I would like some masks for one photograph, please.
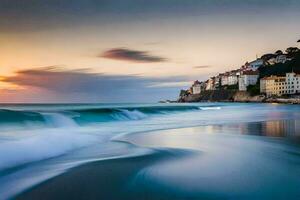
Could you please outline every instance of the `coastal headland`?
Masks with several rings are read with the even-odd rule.
[[[296,104],[300,104],[300,98],[296,96],[294,97],[285,97],[287,98],[281,97],[282,98],[276,97],[267,97],[263,95],[256,95],[252,96],[249,92],[245,91],[231,90],[211,90],[207,91],[204,91],[200,94],[193,94],[179,98],[178,101],[180,103],[204,102],[241,102],[246,103],[250,102],[255,103],[277,103]]]
[[[205,80],[196,80],[188,89],[180,91],[178,102],[258,102],[300,104],[300,49],[297,47],[289,47],[284,51],[278,50],[273,53],[267,53],[249,62],[248,61],[242,66],[226,72],[220,73]]]

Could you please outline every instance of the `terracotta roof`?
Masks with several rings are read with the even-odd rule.
[[[250,71],[245,71],[241,74],[246,75],[259,75],[259,71],[258,70],[254,71],[248,70]]]
[[[270,77],[265,77],[260,80],[273,80],[277,79],[286,78],[285,76],[268,76]]]

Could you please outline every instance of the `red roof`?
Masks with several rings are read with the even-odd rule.
[[[246,75],[259,75],[259,71],[258,70],[254,71],[250,70],[249,71],[245,71],[241,74]]]

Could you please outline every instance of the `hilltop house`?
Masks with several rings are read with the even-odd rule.
[[[247,90],[247,86],[251,85],[255,85],[257,83],[259,76],[259,72],[257,71],[244,71],[246,72],[242,72],[242,73],[239,77],[239,82],[238,80],[239,86],[239,90],[241,91],[245,91]]]
[[[266,61],[269,65],[273,65],[279,63],[284,63],[288,60],[287,55],[283,54],[279,54],[281,55],[276,55],[278,56],[275,55]]]
[[[241,69],[243,71],[248,71],[252,70],[250,71],[255,71],[261,66],[264,64],[264,60],[262,59],[257,59],[253,61],[248,63],[247,61],[245,64]]]

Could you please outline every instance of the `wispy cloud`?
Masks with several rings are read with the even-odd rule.
[[[101,54],[100,57],[101,57],[118,60],[123,60],[133,62],[149,62],[147,63],[156,62],[162,62],[167,61],[167,59],[159,56],[150,55],[148,51],[143,51],[133,50],[126,48],[115,48],[106,51]]]
[[[195,66],[192,68],[197,69],[201,69],[210,68],[212,66],[208,65],[203,65],[199,66]]]
[[[55,97],[55,101],[62,102],[88,102],[151,102],[168,98],[176,98],[178,91],[181,87],[175,84],[177,82],[184,82],[188,78],[179,76],[171,77],[146,77],[138,75],[111,75],[99,73],[91,73],[88,69],[80,70],[67,70],[57,67],[48,67],[44,68],[23,70],[16,72],[16,74],[12,76],[3,77],[3,82],[10,83],[29,88],[28,91],[32,92],[34,88],[38,89],[40,94],[50,94]],[[45,102],[47,95],[41,95],[32,97],[37,101]],[[26,93],[26,89],[21,91],[16,91],[15,93],[19,99],[23,96],[19,93]]]

